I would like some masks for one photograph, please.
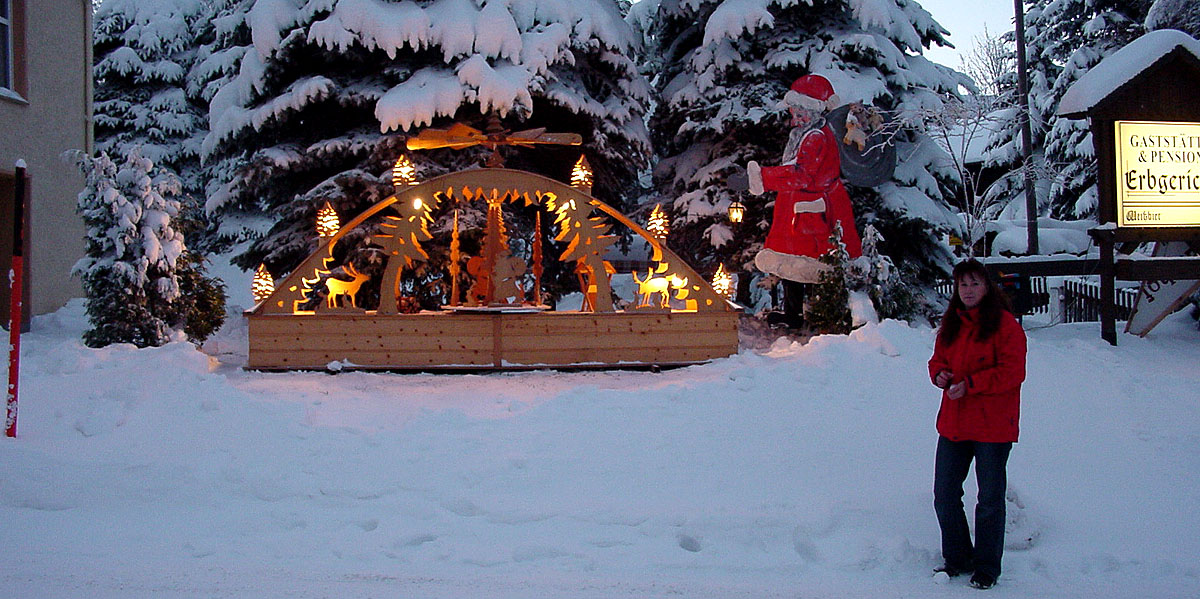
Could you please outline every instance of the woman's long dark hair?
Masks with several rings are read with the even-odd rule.
[[[985,266],[977,260],[971,258],[958,263],[953,270],[953,293],[947,309],[942,318],[939,333],[940,340],[945,344],[951,343],[956,339],[962,324],[960,312],[966,309],[958,293],[958,285],[964,276],[973,274],[985,283],[987,289],[978,306],[979,329],[978,340],[983,341],[991,337],[999,328],[1002,312],[1006,311],[1011,313],[1012,309],[1008,297],[991,278]]]

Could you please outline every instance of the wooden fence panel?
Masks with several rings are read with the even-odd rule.
[[[1096,322],[1100,320],[1100,285],[1084,281],[1068,279],[1064,281],[1063,290],[1063,305],[1064,322]],[[1128,320],[1133,311],[1138,292],[1137,288],[1123,288],[1117,290],[1114,300],[1116,311],[1116,320],[1121,321]]]
[[[1062,296],[1064,322],[1097,322],[1100,318],[1099,284],[1077,279],[1067,279],[1063,281]],[[1048,314],[1051,310],[1051,302],[1055,300],[1049,292],[1046,277],[1030,277],[1030,287],[1033,298],[1031,314]],[[1117,320],[1128,320],[1133,311],[1137,295],[1137,288],[1118,289],[1115,297]],[[948,299],[953,291],[953,282],[945,281],[935,286],[936,291]]]

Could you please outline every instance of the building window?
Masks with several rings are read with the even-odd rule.
[[[14,100],[25,103],[24,95],[28,92],[25,67],[25,18],[25,0],[0,0],[0,99]]]
[[[0,87],[13,89],[13,65],[12,61],[13,47],[11,0],[0,0]]]

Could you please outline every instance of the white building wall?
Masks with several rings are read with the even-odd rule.
[[[74,211],[77,194],[83,189],[83,179],[74,165],[62,159],[62,153],[75,149],[91,152],[91,0],[12,0],[24,3],[26,40],[24,51],[27,85],[21,99],[0,95],[0,171],[12,175],[17,159],[26,161],[31,180],[27,235],[29,251],[25,258],[29,266],[29,313],[40,314],[56,310],[70,298],[83,296],[79,281],[70,276],[71,266],[83,255],[83,224]]]

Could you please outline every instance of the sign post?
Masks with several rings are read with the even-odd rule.
[[[6,397],[6,436],[10,438],[16,437],[19,371],[20,337],[22,318],[23,234],[23,222],[26,191],[26,166],[23,160],[16,162],[13,210],[13,243],[12,258],[9,276],[10,305],[9,320],[9,373]]]
[[[1187,295],[1200,280],[1200,204],[1200,104],[1195,103],[1195,88],[1200,79],[1200,41],[1178,30],[1156,30],[1143,35],[1101,61],[1071,85],[1060,101],[1059,116],[1089,120],[1097,164],[1097,227],[1088,231],[1100,249],[1099,271],[1101,286],[1101,336],[1116,345],[1115,280],[1143,282],[1143,295],[1126,331],[1143,335],[1179,305],[1171,295]],[[1151,241],[1159,245],[1153,257],[1134,253]],[[1164,281],[1181,282],[1164,295]]]

